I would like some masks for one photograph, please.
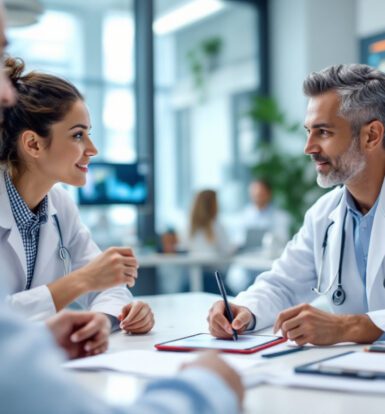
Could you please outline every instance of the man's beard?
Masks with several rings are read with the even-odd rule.
[[[323,174],[320,172],[317,173],[317,184],[323,188],[329,188],[337,185],[344,184],[350,180],[364,169],[366,162],[364,157],[359,148],[359,141],[354,138],[352,143],[346,152],[335,159],[334,163],[332,165],[330,158],[324,157],[317,154],[312,155],[313,161],[320,161],[329,162],[330,170],[327,174]]]

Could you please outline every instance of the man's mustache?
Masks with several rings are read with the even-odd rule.
[[[311,158],[314,162],[330,162],[330,159],[326,157],[324,157],[318,154],[313,154],[312,153]]]

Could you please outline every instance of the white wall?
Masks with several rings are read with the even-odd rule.
[[[364,36],[370,36],[385,31],[385,4],[384,0],[357,0],[357,35],[361,37]]]
[[[356,39],[356,0],[270,0],[270,23],[272,83],[272,92],[290,121],[303,121],[306,109],[306,100],[302,93],[302,83],[307,74],[312,71],[319,70],[332,64],[357,62],[358,58],[358,45]],[[280,131],[274,131],[274,136],[283,148],[292,151],[301,151],[303,143]]]

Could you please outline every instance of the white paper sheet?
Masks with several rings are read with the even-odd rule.
[[[265,375],[265,382],[274,385],[303,388],[318,389],[362,393],[385,394],[385,381],[381,380],[364,380],[352,378],[304,374],[298,374],[291,371],[282,372],[278,375]]]
[[[191,353],[167,352],[144,350],[130,350],[121,352],[103,354],[97,356],[68,361],[63,364],[65,368],[89,370],[99,370],[104,369],[128,373],[149,378],[161,378],[170,377],[176,374],[180,369],[182,364],[190,362],[197,358],[197,354]],[[241,375],[258,364],[262,364],[265,362],[258,359],[248,358],[246,356],[222,355],[220,356],[228,363]]]
[[[356,346],[357,344],[353,342],[342,342],[340,343],[335,344],[331,345],[319,345],[307,344],[302,347],[313,349],[314,348],[322,348],[320,349],[333,348],[343,347],[352,346]],[[300,346],[296,344],[296,342],[289,340],[287,340],[286,344],[290,347],[297,347]]]
[[[248,388],[263,383],[283,386],[341,391],[381,394],[385,394],[385,381],[379,380],[366,380],[307,374],[296,374],[292,370],[282,371],[272,370],[264,359],[252,356],[222,354],[221,356],[241,375],[244,385]],[[115,353],[109,353],[93,357],[84,358],[66,362],[62,365],[67,368],[93,370],[99,370],[104,369],[118,371],[152,379],[171,377],[177,373],[183,363],[187,363],[197,358],[197,353],[166,352],[145,350],[131,350]],[[254,369],[259,366],[263,369]]]

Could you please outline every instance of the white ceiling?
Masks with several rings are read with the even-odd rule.
[[[89,9],[109,9],[113,8],[116,9],[132,7],[133,0],[38,0],[45,6],[53,6],[62,8]]]
[[[43,9],[48,8],[57,8],[63,10],[69,11],[73,10],[86,15],[91,10],[101,10],[102,12],[106,10],[124,10],[124,11],[133,9],[134,0],[5,0],[7,8],[8,18],[10,26],[17,26],[31,23],[36,18],[34,13],[30,13],[36,6],[32,7],[32,4],[40,3]],[[154,12],[155,18],[163,15],[169,11],[191,1],[192,0],[154,0]]]
[[[164,14],[164,13],[192,0],[155,0],[154,5],[155,3],[155,15],[159,15]]]
[[[63,0],[39,0],[45,6],[57,6],[61,8],[80,8],[89,9],[90,7],[94,8],[109,9],[113,8],[116,9],[125,9],[133,7],[133,0]],[[154,12],[156,16],[161,15],[165,13],[170,10],[190,1],[192,0],[154,0]]]

